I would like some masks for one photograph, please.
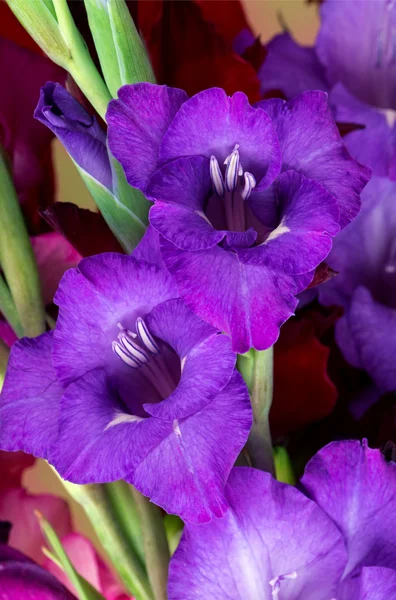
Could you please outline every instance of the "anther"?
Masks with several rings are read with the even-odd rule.
[[[220,167],[217,160],[215,156],[212,155],[210,159],[210,174],[212,183],[214,190],[219,197],[223,197],[225,192],[223,177],[221,171]]]
[[[231,191],[235,190],[237,186],[238,178],[241,172],[241,168],[239,156],[239,152],[236,148],[228,158],[225,176],[225,181],[227,190]]]
[[[247,200],[249,197],[253,188],[256,186],[256,181],[254,177],[251,173],[245,171],[244,176],[244,180],[245,182],[244,187],[241,194],[243,199],[243,200]]]
[[[114,352],[124,363],[133,368],[138,368],[140,365],[140,363],[128,354],[124,348],[122,348],[121,344],[113,340],[112,344],[112,348]]]
[[[118,339],[121,345],[126,352],[134,359],[140,364],[144,364],[148,361],[149,357],[146,351],[135,341],[125,332],[120,332],[118,335]]]
[[[143,319],[140,316],[136,321],[136,327],[139,338],[141,342],[152,354],[157,355],[160,353],[160,349],[153,337],[149,331]]]

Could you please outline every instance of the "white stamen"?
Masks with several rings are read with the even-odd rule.
[[[143,418],[135,415],[131,415],[126,413],[115,413],[115,414],[112,420],[106,426],[104,430],[105,431],[117,425],[122,424],[128,422],[139,422],[143,420]]]
[[[153,337],[150,333],[143,319],[139,317],[136,322],[136,327],[139,338],[142,343],[151,353],[155,355],[159,354],[160,350]]]
[[[228,158],[227,166],[226,168],[225,179],[226,187],[228,191],[232,191],[236,189],[238,180],[238,176],[241,170],[239,156],[239,152],[236,148]]]
[[[217,160],[215,156],[212,155],[210,159],[210,175],[212,183],[214,190],[219,197],[223,197],[225,191],[223,178],[220,167]]]
[[[118,339],[122,346],[127,352],[130,356],[141,364],[145,364],[148,360],[148,356],[147,352],[137,344],[134,340],[129,337],[127,333],[121,331],[118,335]]]
[[[273,589],[271,595],[276,598],[279,594],[282,581],[287,580],[292,580],[297,578],[297,573],[298,572],[294,571],[293,572],[275,577],[269,582],[269,584]]]
[[[118,342],[114,341],[112,343],[112,348],[115,353],[124,363],[133,368],[138,368],[140,365],[140,363],[128,354],[125,350]]]
[[[243,200],[247,200],[249,197],[253,188],[256,186],[256,181],[254,177],[251,173],[245,171],[244,176],[245,184],[241,195],[242,195]]]

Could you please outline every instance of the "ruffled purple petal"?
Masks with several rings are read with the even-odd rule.
[[[234,149],[235,145],[239,144],[240,159],[244,170],[253,173],[256,179],[258,189],[264,188],[271,184],[279,173],[281,161],[278,139],[270,119],[264,112],[251,107],[245,94],[238,92],[229,98],[221,88],[212,88],[197,94],[184,103],[169,127],[163,139],[160,150],[161,161],[166,162],[182,156],[201,155],[209,158],[213,154],[221,163]]]
[[[391,509],[396,499],[396,464],[387,462],[380,451],[369,449],[366,442],[347,441],[331,443],[321,450],[312,458],[306,467],[304,475],[301,481],[311,498],[324,510],[335,523],[343,534],[348,551],[348,565],[345,574],[350,573],[358,566],[373,566],[394,567],[396,563],[395,541],[396,523],[396,513]]]
[[[132,85],[124,85],[118,92],[119,100],[112,100],[109,104],[106,116],[108,127],[108,141],[111,152],[123,166],[128,182],[135,187],[144,190],[151,176],[157,169],[159,165],[159,148],[163,137],[174,116],[188,97],[186,93],[180,89],[146,83],[141,83]]]
[[[125,367],[112,350],[112,343],[117,337],[119,330],[117,325],[119,321],[126,328],[134,331],[136,318],[145,316],[154,306],[171,298],[179,297],[176,286],[167,272],[147,263],[138,263],[134,258],[115,253],[108,253],[81,260],[78,269],[70,269],[62,279],[54,301],[59,307],[59,315],[54,337],[53,362],[59,378],[68,383],[92,369],[103,368],[108,372]]]
[[[299,45],[288,32],[274,36],[266,46],[267,56],[258,74],[261,84],[261,92],[264,97],[268,92],[281,91],[288,100],[307,90],[319,90],[328,91],[328,86],[323,68],[318,59],[314,48]]]
[[[239,373],[235,372],[230,382],[210,404],[189,417],[173,421],[170,432],[156,448],[151,451],[135,470],[128,479],[144,494],[149,496],[153,502],[161,506],[168,512],[179,514],[184,521],[203,524],[215,517],[222,517],[228,508],[228,503],[224,493],[224,487],[231,469],[248,436],[252,421],[249,397],[246,387]]]
[[[365,369],[382,392],[391,392],[396,390],[396,370],[395,366],[396,346],[396,309],[381,304],[375,300],[367,289],[359,286],[355,291],[352,297],[350,306],[345,315],[353,342],[358,350],[361,367]],[[345,349],[342,343],[345,340],[338,335],[337,340],[340,344],[341,350],[348,352],[349,345]]]
[[[326,0],[321,7],[321,25],[316,43],[317,54],[326,71],[327,76],[331,84],[341,81],[359,98],[366,103],[384,108],[394,108],[396,104],[396,64],[394,60],[395,46],[394,29],[396,25],[396,6],[388,0],[365,0],[363,11],[361,1],[355,0],[341,3],[337,0]]]
[[[246,468],[232,469],[226,488],[226,495],[230,508],[225,516],[206,525],[186,525],[182,539],[171,561],[168,588],[169,600],[194,600],[199,597],[235,600],[256,600],[260,598],[272,599],[277,578],[283,577],[280,581],[280,597],[289,600],[327,600],[336,597],[338,584],[347,560],[345,549],[340,532],[320,508],[294,488],[277,482],[268,473]]]
[[[369,180],[370,170],[354,161],[347,151],[338,131],[327,102],[327,94],[319,91],[308,91],[287,102],[277,99],[267,100],[257,103],[270,116],[277,132],[282,152],[282,170],[293,169],[300,172],[309,178],[317,181],[336,197],[340,211],[340,223],[343,228],[359,213],[360,201],[359,195]]]
[[[279,176],[274,188],[280,223],[277,228],[273,230],[263,243],[252,248],[239,250],[237,255],[244,264],[264,265],[272,269],[291,274],[303,274],[315,269],[326,257],[330,251],[332,244],[332,238],[339,232],[339,212],[336,200],[325,188],[313,180],[308,179],[294,171],[286,171]]]
[[[337,599],[342,600],[388,600],[396,596],[396,570],[378,567],[365,567],[359,576],[348,578],[341,583]]]
[[[57,436],[59,403],[63,392],[61,384],[57,381],[56,374],[52,366],[51,356],[53,340],[52,332],[43,334],[36,339],[24,338],[13,345],[8,365],[7,372],[0,398],[0,446],[3,450],[12,451],[20,450],[45,459],[50,456],[50,449]]]
[[[199,317],[231,336],[233,350],[239,353],[244,353],[252,347],[262,350],[272,345],[278,337],[280,326],[292,315],[297,304],[295,294],[305,288],[312,278],[311,274],[305,275],[298,279],[261,266],[242,264],[236,255],[217,246],[209,250],[191,253],[180,250],[165,240],[161,240],[161,251],[165,264],[175,279],[181,295],[189,306]]]
[[[112,189],[112,174],[106,144],[106,135],[98,123],[95,117],[89,114],[81,104],[62,86],[57,83],[48,82],[41,88],[39,101],[34,113],[34,117],[49,128],[58,138],[76,163],[81,168],[109,189]]]
[[[233,374],[236,358],[231,349],[231,342],[227,336],[221,335],[210,325],[202,321],[192,312],[183,301],[178,299],[168,301],[154,308],[146,319],[150,332],[167,343],[178,355],[182,365],[180,382],[172,394],[165,400],[157,404],[145,404],[144,408],[150,415],[170,420],[188,416],[207,405],[227,384]]]
[[[388,176],[392,179],[396,179],[396,129],[394,123],[394,111],[385,111],[379,110],[360,101],[354,96],[341,84],[337,84],[332,90],[329,97],[329,103],[332,108],[335,120],[340,123],[355,123],[364,126],[364,129],[353,131],[344,136],[343,141],[354,159],[372,169],[373,175],[382,176]]]

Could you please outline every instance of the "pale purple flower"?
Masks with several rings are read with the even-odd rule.
[[[376,391],[372,398],[378,397],[382,393],[396,390],[396,370],[395,365],[396,343],[396,183],[386,178],[374,177],[362,195],[362,209],[354,222],[337,237],[332,251],[327,260],[328,264],[339,273],[336,277],[319,287],[319,300],[326,305],[336,305],[344,307],[344,315],[336,324],[336,339],[347,361],[354,366],[367,371],[375,385]]]
[[[215,516],[221,517],[228,508],[223,489],[228,475],[247,438],[251,424],[251,411],[247,389],[235,366],[236,357],[229,339],[193,314],[180,298],[170,275],[164,269],[129,256],[110,253],[82,260],[78,268],[69,270],[62,279],[54,301],[60,306],[56,330],[34,339],[23,338],[13,346],[0,403],[0,447],[12,451],[22,449],[53,464],[63,478],[79,484],[107,482],[124,478],[167,511],[178,514],[187,521],[204,522]],[[147,251],[141,245],[135,256],[143,256]],[[151,243],[150,233],[142,244]]]
[[[295,295],[310,283],[315,268],[327,255],[331,247],[331,238],[357,214],[360,205],[359,194],[368,180],[368,171],[356,163],[346,151],[327,105],[326,95],[320,92],[308,92],[288,103],[275,99],[250,106],[245,95],[239,92],[229,97],[219,88],[205,90],[189,99],[182,90],[146,84],[137,84],[119,89],[119,100],[110,103],[107,115],[110,149],[123,166],[129,183],[139,188],[155,203],[150,212],[150,223],[161,235],[161,253],[166,266],[174,277],[181,295],[196,314],[232,337],[234,349],[241,353],[252,347],[263,349],[273,344],[278,337],[280,325],[292,315],[297,303]]]
[[[222,600],[271,600],[275,598],[282,600],[387,600],[396,594],[396,514],[391,508],[396,500],[396,465],[385,461],[379,450],[370,450],[365,442],[348,441],[331,444],[319,452],[308,464],[301,482],[301,490],[278,482],[266,473],[247,468],[235,468],[231,473],[226,489],[230,509],[223,518],[203,526],[186,525],[181,541],[171,561],[168,592],[169,600],[191,600],[199,598]]]

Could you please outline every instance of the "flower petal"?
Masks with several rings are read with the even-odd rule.
[[[342,227],[348,224],[358,213],[360,205],[359,195],[369,180],[370,170],[357,163],[350,156],[346,149],[338,131],[327,102],[327,94],[319,91],[307,91],[287,102],[277,99],[267,100],[260,102],[256,105],[264,109],[271,118],[277,132],[282,152],[282,170],[293,169],[300,172],[309,178],[317,181],[336,197],[340,211],[340,223]]]
[[[160,150],[161,161],[165,162],[182,156],[201,155],[209,158],[212,154],[220,161],[224,161],[238,143],[240,158],[244,170],[253,173],[258,183],[257,189],[265,188],[275,179],[280,170],[281,160],[278,140],[270,119],[265,113],[250,106],[247,97],[241,92],[237,92],[230,99],[221,88],[212,88],[197,94],[185,102],[170,125],[163,139]]]
[[[292,315],[297,303],[294,295],[306,286],[312,278],[312,274],[305,275],[300,279],[260,266],[243,264],[237,259],[236,255],[217,246],[209,250],[197,252],[184,252],[165,240],[161,240],[161,251],[165,264],[175,279],[181,295],[192,310],[201,318],[232,337],[233,350],[239,353],[245,353],[251,347],[261,350],[269,347],[277,340],[281,324]]]
[[[224,496],[224,487],[231,469],[248,436],[252,421],[249,395],[241,376],[235,371],[229,383],[211,403],[189,417],[174,421],[170,432],[158,446],[150,452],[131,475],[130,480],[142,493],[149,496],[153,502],[161,506],[168,512],[179,514],[185,522],[204,523],[210,521],[213,516],[221,518],[229,506]]]
[[[270,582],[276,577],[296,572],[298,576],[281,581],[281,596],[290,600],[302,598],[309,600],[328,600],[336,595],[337,586],[346,562],[346,554],[341,535],[329,518],[319,508],[296,489],[277,482],[268,473],[246,468],[236,468],[231,472],[226,489],[226,495],[230,508],[225,516],[206,525],[186,525],[182,539],[171,561],[169,579],[169,600],[192,600],[198,597],[235,600],[256,600],[260,598],[270,599],[273,595]]]
[[[49,458],[50,449],[57,436],[59,402],[63,392],[63,388],[57,380],[51,361],[53,335],[51,331],[33,339],[24,338],[15,343],[12,348],[5,379],[0,398],[0,445],[3,450],[13,451],[20,450],[42,458]]]
[[[230,340],[227,336],[221,335],[212,327],[197,317],[186,305],[182,300],[169,300],[153,309],[147,318],[147,324],[152,334],[169,344],[176,352],[180,358],[182,366],[180,382],[172,394],[165,400],[159,403],[144,405],[145,411],[156,417],[169,420],[177,419],[191,415],[209,403],[228,383],[233,373],[236,359],[236,355],[232,352]]]
[[[342,582],[338,596],[339,600],[349,600],[352,598],[355,600],[388,600],[393,597],[396,597],[396,571],[393,569],[377,567],[365,567],[359,576],[354,578],[348,578]]]
[[[187,94],[182,90],[165,86],[160,86],[147,83],[140,83],[133,85],[124,85],[118,92],[119,100],[112,100],[109,104],[106,116],[108,127],[108,141],[111,152],[123,166],[128,182],[135,187],[144,190],[151,176],[157,169],[159,165],[159,148],[163,137],[170,123],[181,106],[187,99]]]
[[[274,187],[280,223],[271,233],[263,243],[252,248],[238,250],[239,259],[246,264],[265,265],[272,269],[292,274],[302,274],[314,270],[326,257],[330,251],[332,243],[331,237],[335,236],[339,230],[339,212],[335,198],[322,186],[313,180],[309,179],[294,171],[286,171],[280,175]]]
[[[374,566],[395,567],[394,539],[396,528],[396,514],[390,508],[396,499],[396,463],[387,463],[380,451],[369,449],[366,442],[346,441],[331,443],[316,454],[307,465],[301,482],[309,494],[337,525],[343,534],[348,550],[348,565],[345,574],[350,573],[358,566]]]

